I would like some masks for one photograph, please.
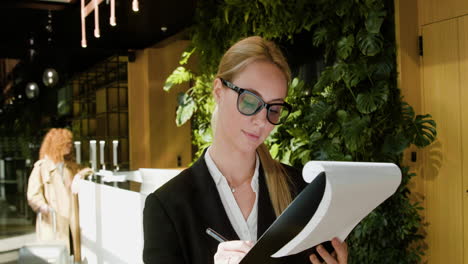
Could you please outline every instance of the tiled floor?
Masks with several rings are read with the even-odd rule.
[[[26,243],[34,241],[35,237],[35,229],[32,221],[24,218],[16,212],[15,208],[6,203],[4,200],[0,200],[0,263],[6,264],[15,263],[18,256],[18,249]]]

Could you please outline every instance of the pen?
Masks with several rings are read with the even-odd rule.
[[[222,242],[224,242],[228,240],[221,235],[217,233],[217,232],[210,228],[207,228],[206,231],[206,233],[221,243]]]

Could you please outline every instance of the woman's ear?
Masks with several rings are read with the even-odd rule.
[[[216,78],[213,82],[213,96],[215,100],[215,101],[218,105],[222,99],[223,93],[223,86],[221,80],[218,78]]]

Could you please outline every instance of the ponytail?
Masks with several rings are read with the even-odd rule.
[[[289,188],[290,182],[290,178],[288,174],[283,165],[282,165],[277,161],[272,158],[270,153],[266,145],[263,142],[257,149],[258,154],[265,174],[266,183],[268,187],[269,196],[273,206],[276,216],[280,215],[292,201],[292,197],[291,192]]]

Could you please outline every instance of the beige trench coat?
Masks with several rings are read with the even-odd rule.
[[[64,179],[53,161],[46,158],[36,162],[29,178],[27,196],[29,204],[36,213],[41,206],[45,204],[54,209],[56,213],[57,221],[57,231],[55,236],[53,229],[52,218],[50,214],[43,215],[41,226],[36,225],[36,230],[39,240],[45,241],[50,240],[59,240],[67,244],[70,251],[69,238],[69,232],[71,231],[72,236],[75,261],[81,261],[81,238],[80,231],[78,198],[76,194],[72,194],[70,187],[75,173],[65,164],[63,169]]]

